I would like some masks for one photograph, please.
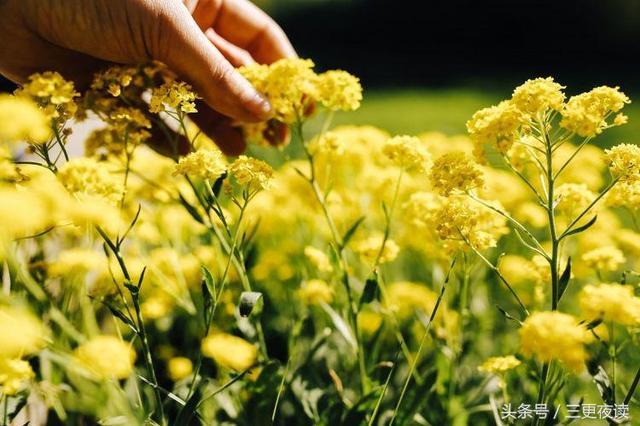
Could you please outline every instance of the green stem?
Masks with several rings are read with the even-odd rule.
[[[448,275],[441,288],[441,290],[430,316],[429,321],[426,327],[418,348],[418,351],[411,365],[400,394],[400,396],[395,406],[389,426],[392,426],[395,420],[409,385],[414,371],[420,358],[432,324],[438,311],[440,305],[445,292],[448,281]]]

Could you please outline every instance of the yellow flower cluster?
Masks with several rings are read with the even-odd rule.
[[[58,72],[48,72],[34,74],[30,76],[27,83],[16,91],[16,95],[31,98],[43,109],[46,116],[51,119],[67,120],[73,116],[77,110],[77,105],[73,99],[80,95],[75,90],[73,83],[64,79]]]
[[[68,162],[61,167],[58,173],[58,179],[71,194],[83,194],[103,197],[108,200],[115,202],[119,201],[123,193],[123,189],[122,184],[110,170],[108,166],[104,163],[91,158],[77,158]]]
[[[334,294],[334,290],[326,281],[318,279],[312,279],[303,282],[301,287],[298,289],[297,294],[301,301],[307,305],[317,305],[323,303],[330,304],[333,300]]]
[[[254,64],[239,68],[240,73],[251,82],[256,89],[267,97],[275,113],[275,119],[283,123],[291,124],[308,116],[313,112],[315,103],[319,102],[330,110],[353,110],[359,107],[362,96],[362,89],[358,79],[344,71],[338,70],[317,74],[313,71],[314,63],[307,59],[282,59],[270,65]]]
[[[23,358],[36,353],[45,346],[48,333],[45,328],[35,316],[25,309],[11,306],[0,306],[0,353],[0,392],[7,395],[14,395],[23,388],[27,381],[34,377],[34,373],[29,363]]]
[[[329,273],[333,271],[333,268],[329,259],[327,255],[322,251],[316,248],[311,246],[304,247],[304,253],[310,262],[319,272],[324,273]]]
[[[203,179],[207,179],[213,181],[217,180],[220,176],[226,172],[227,165],[221,151],[214,149],[201,149],[191,153],[184,157],[182,157],[176,165],[173,174],[176,175],[183,175]]]
[[[608,322],[612,321],[624,325],[636,325],[640,324],[640,298],[634,295],[633,289],[630,285],[611,284],[603,283],[596,285],[587,285],[581,291],[579,297],[579,304],[583,314],[586,319],[591,320],[601,319]]]
[[[383,240],[383,236],[374,234],[364,239],[355,242],[353,248],[354,252],[360,255],[364,259],[369,262],[375,261],[380,252],[379,264],[391,262],[398,256],[400,249],[395,240],[387,239],[382,249]]]
[[[435,160],[431,169],[430,178],[433,186],[442,196],[448,196],[453,192],[465,192],[480,187],[484,184],[482,171],[462,152],[452,152],[443,155]]]
[[[618,270],[626,261],[626,259],[623,252],[614,246],[604,246],[593,249],[587,252],[582,255],[582,259],[588,267],[600,272],[612,272]]]
[[[136,354],[129,343],[123,341],[118,337],[107,335],[99,335],[83,343],[75,349],[74,354],[79,363],[98,379],[124,379],[130,376],[133,370]]]
[[[555,311],[551,312],[536,312],[527,317],[519,331],[521,342],[521,351],[523,355],[535,357],[540,362],[548,362],[556,359],[562,362],[568,367],[576,371],[582,370],[587,356],[585,345],[590,339],[589,333],[584,326],[579,324],[573,316]]]
[[[383,154],[395,165],[407,171],[415,171],[419,173],[423,173],[427,171],[431,164],[431,156],[424,146],[421,140],[416,137],[403,135],[393,137],[386,141],[382,149]]]
[[[532,116],[550,109],[558,111],[562,111],[565,96],[562,91],[565,87],[555,82],[551,76],[546,78],[539,78],[528,80],[523,84],[515,89],[512,96],[512,103],[521,111]]]
[[[172,381],[178,381],[183,379],[191,375],[193,371],[193,365],[192,361],[188,358],[184,357],[173,357],[168,361],[167,366],[168,374]]]
[[[612,175],[619,178],[622,182],[629,183],[640,182],[640,147],[632,144],[620,144],[605,151],[606,156]]]
[[[35,377],[35,374],[27,361],[19,359],[0,359],[0,391],[5,395],[11,396],[16,394],[25,386],[25,382]]]
[[[172,111],[176,111],[182,113],[192,113],[196,112],[195,101],[199,98],[192,90],[191,86],[187,83],[174,81],[170,81],[165,83],[161,86],[153,89],[149,107],[149,111],[156,113],[167,111],[167,107]]]
[[[206,337],[202,342],[202,354],[207,357],[212,359],[221,367],[233,370],[237,372],[242,372],[255,365],[257,358],[257,349],[254,345],[239,337],[224,333],[217,333]]]
[[[585,184],[573,183],[567,183],[558,186],[555,192],[557,197],[556,210],[559,214],[563,215],[571,219],[582,212],[595,198],[596,194],[591,191]]]
[[[512,355],[497,357],[491,357],[486,360],[483,364],[478,367],[478,370],[482,372],[496,374],[503,374],[519,366],[522,363],[516,357]]]
[[[502,101],[498,105],[486,108],[476,112],[466,124],[469,134],[476,145],[474,152],[478,158],[482,158],[484,151],[483,146],[487,144],[491,145],[501,153],[505,154],[510,150],[518,135],[518,130],[522,125],[526,118],[525,114],[521,111],[510,101]]]
[[[14,96],[6,94],[0,94],[0,143],[14,143],[24,141],[31,143],[41,143],[46,141],[49,137],[51,132],[47,118],[44,114],[32,100],[26,98]]]
[[[463,249],[467,243],[479,251],[495,246],[498,238],[507,233],[506,219],[486,207],[480,205],[465,197],[459,196],[454,196],[444,199],[440,207],[434,212],[433,221],[436,227],[436,231],[440,239],[450,243],[449,250]],[[500,209],[499,204],[494,207]]]
[[[362,89],[358,78],[342,70],[331,70],[320,75],[317,83],[319,99],[324,106],[328,109],[334,111],[340,110],[347,111],[359,109],[362,98]]]
[[[228,170],[238,183],[242,186],[255,190],[269,189],[272,185],[273,173],[273,169],[268,164],[261,160],[243,155],[241,155],[230,165]]]
[[[564,107],[561,112],[562,118],[559,125],[577,134],[584,137],[594,136],[602,132],[607,126],[606,119],[610,113],[619,111],[630,101],[628,97],[620,91],[618,87],[613,88],[605,86],[601,86],[595,88],[590,91],[570,98]],[[617,124],[622,124],[627,121],[617,117]]]

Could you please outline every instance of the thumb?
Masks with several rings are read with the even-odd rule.
[[[242,77],[206,37],[181,2],[170,1],[162,3],[159,15],[151,18],[157,21],[151,25],[155,30],[148,45],[153,58],[164,63],[184,79],[193,85],[197,92],[202,95],[206,103],[215,110],[234,119],[247,122],[263,121],[271,117],[271,107],[268,101],[258,93],[246,79]]]

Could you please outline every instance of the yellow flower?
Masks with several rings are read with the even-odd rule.
[[[16,142],[25,141],[31,143],[41,143],[47,141],[51,132],[48,123],[47,118],[32,100],[26,98],[8,95],[9,94],[0,94],[0,142]]]
[[[167,366],[168,374],[170,379],[175,382],[183,379],[187,377],[192,374],[193,370],[193,365],[190,359],[185,357],[174,357],[168,360]]]
[[[348,111],[358,109],[362,98],[362,88],[358,78],[345,71],[339,70],[332,70],[319,75],[318,84],[319,99],[325,107],[333,111],[340,110]]]
[[[560,185],[556,188],[557,200],[556,208],[558,213],[565,216],[569,219],[572,219],[579,214],[596,198],[596,194],[589,190],[585,184],[567,183]]]
[[[565,87],[555,82],[551,76],[546,78],[537,78],[532,80],[528,80],[523,84],[514,90],[511,101],[520,110],[528,114],[535,115],[548,109],[552,109],[558,111],[562,109],[565,96],[562,91]]]
[[[77,110],[77,106],[74,100],[80,94],[75,91],[73,82],[65,80],[58,72],[48,72],[34,74],[29,77],[29,81],[21,88],[16,91],[16,95],[31,98],[43,109],[46,116],[51,119],[56,119],[65,120],[74,115]]]
[[[600,133],[607,127],[606,118],[612,112],[617,112],[623,108],[630,100],[624,93],[620,92],[618,87],[613,88],[605,86],[601,86],[593,89],[590,91],[570,98],[561,112],[562,119],[559,125],[583,137],[595,136]]]
[[[75,194],[85,194],[91,196],[99,196],[115,203],[121,199],[123,191],[122,181],[116,178],[111,172],[106,164],[90,158],[76,158],[66,163],[60,168],[57,176],[60,181],[69,192]]]
[[[570,315],[555,311],[553,312],[536,312],[527,317],[519,331],[521,342],[521,351],[523,355],[535,357],[540,362],[547,362],[556,359],[562,362],[571,369],[577,371],[581,370],[587,357],[587,353],[584,347],[585,343],[590,342],[590,335],[584,326],[580,325],[576,319]]]
[[[313,155],[317,154],[334,155],[338,156],[344,154],[345,150],[345,142],[343,138],[341,138],[339,132],[335,131],[328,131],[310,141],[309,146],[309,150]]]
[[[635,325],[640,324],[640,298],[636,297],[631,286],[626,285],[602,283],[597,285],[587,285],[581,291],[579,297],[579,304],[585,318],[589,320],[601,319],[608,322],[611,321],[624,325]]]
[[[273,169],[266,162],[254,158],[241,155],[229,166],[229,171],[240,185],[245,186],[253,190],[269,189],[272,185],[273,173]]]
[[[388,286],[385,302],[388,308],[392,311],[396,313],[401,320],[407,319],[413,316],[416,310],[422,310],[425,315],[429,316],[434,308],[437,300],[437,294],[422,284],[408,281],[395,282]]]
[[[174,305],[173,300],[167,295],[159,291],[155,291],[152,295],[146,297],[141,305],[141,310],[145,320],[154,320],[162,318],[169,314]]]
[[[376,234],[354,243],[353,250],[367,261],[371,262],[375,261],[380,252],[381,247],[382,249],[383,238],[383,234]],[[400,249],[396,242],[391,239],[387,239],[379,260],[381,264],[390,262],[396,259],[399,253]]]
[[[383,154],[395,165],[409,171],[415,170],[420,173],[426,172],[430,165],[431,160],[428,152],[419,138],[411,136],[406,136],[396,136],[386,141],[382,149]]]
[[[0,393],[9,396],[15,395],[17,393],[25,386],[25,382],[34,378],[35,374],[27,361],[16,359],[6,359],[0,358]]]
[[[517,255],[505,255],[500,257],[498,265],[498,268],[501,273],[510,284],[516,287],[523,287],[527,284],[542,282],[542,278],[539,274],[538,268],[536,266],[532,261]]]
[[[519,366],[521,363],[516,357],[512,355],[497,357],[491,357],[486,360],[483,364],[478,367],[478,370],[485,373],[502,374]]]
[[[636,181],[632,182],[618,182],[606,195],[606,202],[608,206],[617,207],[627,207],[635,210],[640,209],[640,181]]]
[[[383,318],[379,313],[368,310],[363,310],[358,313],[357,319],[357,323],[359,328],[364,335],[368,336],[372,335],[377,332],[382,324]]]
[[[506,226],[506,219],[486,207],[463,196],[453,196],[446,199],[440,207],[434,212],[432,220],[435,224],[435,230],[440,239],[444,241],[451,241],[459,244],[453,244],[452,249],[461,248],[461,243],[469,244],[479,250],[483,250],[495,246],[499,237],[509,232]],[[500,205],[494,202],[493,203],[497,209],[501,209]]]
[[[611,246],[606,246],[602,247],[596,248],[587,252],[582,255],[582,259],[586,264],[589,267],[602,272],[612,272],[618,270],[620,266],[624,264],[626,260],[624,253],[615,247]]]
[[[56,260],[49,265],[48,272],[50,276],[66,276],[75,275],[80,276],[92,272],[106,272],[107,268],[107,259],[102,251],[79,248],[71,248],[60,252]]]
[[[74,355],[80,364],[93,374],[96,378],[103,379],[124,379],[130,376],[133,370],[136,355],[130,344],[121,340],[117,337],[108,335],[101,335],[92,338],[78,347],[74,350]]]
[[[511,101],[504,101],[495,106],[485,108],[475,113],[466,125],[471,138],[475,144],[475,152],[478,158],[482,158],[484,150],[483,145],[488,144],[494,146],[500,153],[505,154],[509,151],[516,139],[518,130],[525,123],[525,115]]]
[[[152,112],[157,113],[165,111],[169,108],[178,112],[189,113],[197,112],[195,105],[195,101],[200,98],[192,91],[192,87],[188,84],[183,82],[171,81],[165,83],[161,86],[153,89],[149,109]]]
[[[295,123],[299,119],[307,117],[311,111],[318,97],[318,89],[317,85],[318,77],[313,70],[314,64],[311,60],[289,58],[279,60],[269,65],[253,64],[239,68],[239,72],[260,92],[268,99],[273,109],[275,120],[289,124]]]
[[[239,372],[246,370],[254,365],[257,359],[257,349],[254,345],[239,337],[224,333],[218,333],[206,337],[202,342],[202,354],[207,357],[212,358],[219,366]]]
[[[619,177],[622,182],[631,183],[640,181],[640,147],[633,144],[619,144],[610,149],[604,151],[609,165],[610,170],[613,176]]]
[[[311,246],[304,247],[304,254],[319,272],[328,273],[332,272],[333,268],[329,259],[327,255],[322,251],[315,248]]]
[[[34,192],[28,191],[18,191],[14,188],[4,187],[0,186],[0,219],[0,223],[12,225],[0,227],[0,239],[4,238],[13,238],[17,236],[27,236],[32,235],[46,228],[52,222],[52,218],[46,202]]]
[[[174,170],[173,175],[182,175],[215,181],[226,171],[226,164],[223,155],[219,150],[211,149],[202,149],[191,153],[180,159]]]
[[[315,305],[323,303],[329,304],[333,301],[334,293],[333,289],[326,281],[318,279],[312,279],[303,282],[302,286],[298,289],[297,294],[306,305]]]
[[[448,196],[453,192],[461,191],[463,192],[483,186],[483,175],[481,170],[462,152],[452,152],[443,155],[434,161],[431,171],[430,178],[433,186],[442,196]]]
[[[47,331],[40,321],[31,313],[24,309],[10,306],[0,306],[0,343],[0,358],[17,358],[35,353],[45,346],[47,335]]]
[[[137,68],[129,66],[113,66],[106,70],[95,75],[90,89],[98,91],[104,90],[112,96],[116,97],[120,96],[125,89],[130,86],[137,72]]]
[[[624,114],[620,113],[616,115],[613,122],[613,125],[618,126],[626,124],[628,121],[628,116],[627,116]]]
[[[621,229],[614,232],[614,237],[617,243],[621,249],[636,258],[640,258],[640,234],[628,229]]]

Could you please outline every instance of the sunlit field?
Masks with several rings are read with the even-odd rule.
[[[640,377],[638,272],[640,253],[640,148],[635,144],[640,124],[640,110],[620,88],[601,86],[580,94],[550,78],[533,78],[505,92],[467,89],[363,90],[357,77],[345,71],[315,72],[312,61],[286,58],[269,65],[249,65],[239,70],[269,100],[274,111],[271,119],[256,123],[235,122],[229,131],[250,143],[245,155],[227,155],[193,123],[198,93],[159,63],[115,67],[96,75],[90,89],[81,93],[58,73],[35,74],[12,95],[0,95],[0,261],[0,424],[207,425],[403,425],[580,424],[635,424],[640,413],[635,394]],[[103,123],[82,138],[84,155],[73,155],[68,144],[76,122],[89,120]]]

